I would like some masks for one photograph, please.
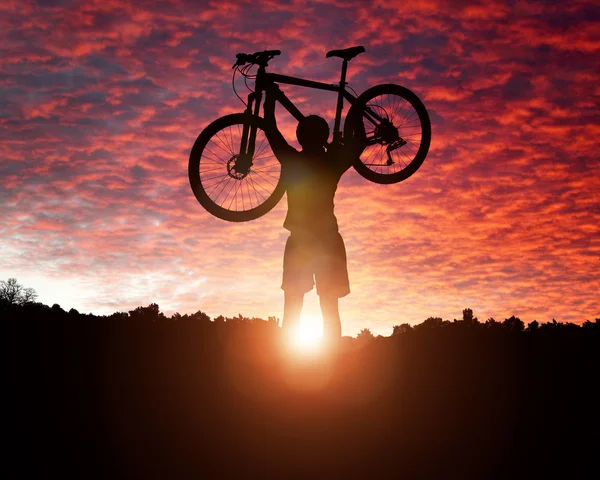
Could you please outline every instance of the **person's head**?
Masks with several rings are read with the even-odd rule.
[[[296,130],[296,134],[298,141],[304,150],[317,150],[326,147],[330,132],[327,121],[322,117],[315,115],[310,115],[305,117],[299,122]]]

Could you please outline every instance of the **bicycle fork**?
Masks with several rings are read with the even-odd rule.
[[[236,170],[247,174],[252,164],[252,159],[254,155],[257,129],[257,125],[249,121],[244,123],[243,128],[239,154],[236,163]],[[262,96],[262,92],[254,92],[248,95],[248,103],[244,114],[249,120],[254,116],[258,117]]]

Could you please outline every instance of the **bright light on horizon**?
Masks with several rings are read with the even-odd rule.
[[[322,321],[313,317],[306,318],[302,318],[297,326],[290,332],[289,343],[292,348],[299,353],[306,354],[312,354],[321,350],[323,337],[323,332]]]

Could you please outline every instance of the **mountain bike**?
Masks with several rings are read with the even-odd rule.
[[[325,58],[336,57],[343,59],[339,84],[330,84],[267,72],[268,62],[282,53],[278,50],[267,50],[250,54],[239,53],[232,68],[234,92],[246,106],[245,112],[227,115],[215,120],[201,132],[192,148],[189,160],[188,173],[191,187],[199,203],[210,213],[223,220],[238,222],[253,220],[269,212],[281,199],[285,190],[281,175],[281,166],[269,144],[270,128],[275,122],[268,122],[259,115],[263,94],[276,96],[276,101],[299,121],[305,117],[278,86],[284,84],[329,91],[337,93],[337,102],[331,147],[341,145],[350,138],[360,141],[364,149],[353,166],[358,173],[370,181],[381,184],[391,184],[405,180],[416,172],[423,162],[428,152],[431,139],[431,126],[427,110],[419,98],[407,88],[392,84],[381,84],[368,89],[359,96],[348,91],[346,76],[349,61],[366,50],[363,46],[329,51]],[[235,92],[235,76],[239,71],[250,91],[246,102]],[[341,124],[344,99],[350,103],[342,134]],[[247,82],[254,79],[255,85],[253,92]],[[250,74],[252,67],[258,67],[255,74]]]

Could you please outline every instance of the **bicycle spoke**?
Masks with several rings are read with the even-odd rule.
[[[250,205],[250,209],[252,209],[252,198],[249,185],[249,178],[248,178],[245,185],[246,185],[246,189],[248,200]]]
[[[227,190],[227,192],[220,206],[223,206],[223,203],[228,199],[231,192],[235,186],[235,182],[232,184],[229,182],[225,184],[229,187],[224,188],[223,192],[224,191]]]
[[[213,180],[220,178],[226,177],[229,175],[227,174],[223,175],[219,175],[208,177],[203,178],[202,183],[204,186],[209,188],[209,183]]]
[[[398,110],[394,112],[394,117],[392,118],[399,118],[401,117],[406,106],[408,105],[407,111],[410,111],[410,109],[412,106],[405,98],[404,101]]]
[[[223,132],[218,132],[215,136],[214,138],[217,138],[222,144],[224,148],[223,147],[224,150],[227,154],[229,156],[233,155],[233,153],[231,149],[226,140],[226,136]]]
[[[394,96],[394,109],[392,115],[392,122],[395,117],[396,119],[396,115],[399,115],[399,113],[404,107],[404,103],[400,104],[400,100],[399,100],[395,98],[397,96]]]
[[[231,144],[232,153],[236,154],[235,153],[235,143],[233,137],[233,135],[232,130],[230,125],[229,130],[229,132]]]
[[[408,123],[414,120],[412,117],[414,116],[411,114],[404,123],[400,124],[398,128],[411,128],[420,127],[420,122],[417,115],[417,118],[415,123]]]
[[[263,170],[263,171],[260,172],[276,180],[280,177],[273,175],[272,174],[268,172]]]
[[[225,160],[221,159],[221,157],[207,147],[205,147],[206,152],[207,151],[216,158],[205,157],[203,160],[222,165],[227,163],[228,158]]]
[[[229,188],[228,192],[227,190],[227,195],[225,196],[221,205],[224,208],[223,206],[228,199],[232,192],[236,187],[236,182],[234,181]]]
[[[251,184],[255,194],[257,201],[258,204],[260,204],[260,200],[258,199],[258,195],[260,195],[264,202],[265,198],[256,188],[256,187],[255,183],[252,177],[249,177],[249,183]]]
[[[400,154],[402,154],[406,155],[401,149],[399,153],[396,149],[396,151],[392,153],[396,153],[396,157],[403,163],[404,163],[405,167],[408,167],[408,163],[407,165],[403,158],[401,158]]]
[[[267,137],[263,137],[261,143],[258,148],[258,149],[255,148],[254,158],[258,158],[266,148],[270,146],[268,142],[267,142],[266,146],[263,147],[264,142],[266,138]],[[256,151],[257,149],[258,151],[258,152]]]
[[[383,145],[380,145],[379,152],[378,152],[380,160],[379,168],[382,168],[383,166],[383,162],[381,161],[382,159],[380,154],[381,154],[384,147]]]
[[[217,134],[212,138],[216,138],[220,143],[227,155],[231,155],[231,149],[227,141],[224,140],[222,136],[224,132],[220,131],[222,132],[217,132]]]
[[[221,182],[215,182],[216,179],[220,178],[224,180],[225,180],[229,177],[228,176],[225,172],[225,174],[215,177],[211,177],[210,179],[202,179],[201,181],[204,189],[210,188],[214,185]]]
[[[240,185],[240,183],[237,183],[235,186],[235,191],[233,196],[231,200],[229,205],[228,205],[227,209],[230,210],[234,200],[236,201],[236,208],[237,206],[237,193],[239,189]]]
[[[226,188],[229,184],[228,182],[225,182],[219,191],[217,195],[213,198],[213,202],[218,205],[217,201],[225,190]],[[214,191],[213,192],[217,189],[216,188],[212,190]]]
[[[200,167],[201,172],[206,172],[206,173],[210,172],[221,171],[224,169],[222,167],[204,168],[203,169],[201,164]]]
[[[409,116],[412,116],[412,113],[410,109],[408,109],[407,113],[406,113],[401,122],[400,125],[405,125],[403,124],[407,123]]]
[[[245,210],[244,194],[243,189],[243,185],[244,181],[243,178],[240,182],[240,186],[242,206],[242,210]],[[236,201],[236,208],[237,206],[237,199]]]
[[[392,124],[396,113],[395,96],[394,96],[390,99],[391,96],[388,94],[389,116],[390,121]]]
[[[265,161],[275,156],[273,155],[269,155],[265,157],[261,156],[255,156],[253,160],[255,161],[258,160],[265,160]]]
[[[259,187],[269,195],[271,194],[271,192],[262,186],[263,185],[259,183],[254,181],[254,179],[253,178],[253,183]],[[262,197],[262,194],[261,195]],[[264,196],[263,197],[264,199]]]
[[[229,175],[224,175],[221,181],[215,182],[210,185],[203,186],[205,190],[209,196],[216,191],[216,190],[219,186],[220,185],[224,183],[227,184],[227,180],[229,179]],[[210,193],[206,190],[211,189]]]
[[[268,168],[268,169],[275,168],[275,171],[279,171],[280,169],[281,168],[276,168],[278,164],[270,164],[268,165],[267,165],[259,167],[253,167],[253,170],[264,170]]]
[[[213,140],[211,139],[208,141],[211,142],[216,146],[225,152],[225,154],[229,157],[230,155],[231,154],[220,145]],[[220,158],[215,153],[210,150],[208,150],[212,153],[218,158]],[[208,147],[205,147],[205,149],[208,149]],[[226,161],[223,161],[223,163],[226,163]]]
[[[255,173],[265,181],[271,185],[271,186],[275,187],[276,186],[272,183],[260,173],[256,171]]]
[[[210,197],[212,193],[214,193],[217,189],[220,184],[224,182],[223,186],[219,192],[219,193],[216,198],[219,197],[224,190],[228,184],[226,181],[228,177],[229,176],[225,176],[223,180],[216,185],[211,191],[210,194],[208,191],[207,194]],[[216,199],[215,198],[215,203],[216,201]]]
[[[372,148],[371,151],[363,163],[367,164],[368,162],[368,161],[375,150],[375,148]]]

